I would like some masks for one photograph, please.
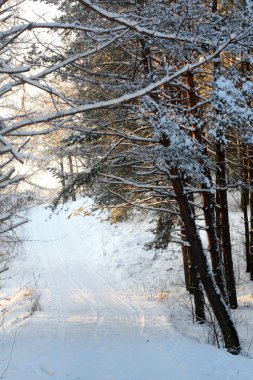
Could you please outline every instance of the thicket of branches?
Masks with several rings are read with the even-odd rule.
[[[236,1],[131,1],[46,1],[46,3],[56,3],[62,13],[55,22],[32,23],[16,18],[13,25],[1,31],[0,39],[3,55],[1,70],[3,80],[0,95],[6,98],[17,88],[24,88],[20,110],[2,120],[1,137],[3,153],[22,161],[21,147],[25,144],[27,136],[45,135],[56,130],[64,131],[60,156],[62,162],[69,163],[69,174],[64,169],[58,171],[64,188],[57,199],[73,196],[77,188],[89,187],[102,203],[123,208],[135,207],[152,210],[159,215],[160,231],[175,223],[179,226],[187,289],[194,294],[196,320],[205,322],[205,296],[207,298],[219,323],[227,349],[234,354],[240,352],[240,344],[229,308],[237,308],[237,302],[230,234],[228,193],[229,189],[237,189],[243,195],[241,204],[245,223],[245,246],[247,270],[253,280],[253,202],[252,191],[253,179],[252,98],[253,92],[252,69],[252,2]],[[44,40],[42,48],[36,30],[43,28],[51,30],[61,35],[48,45]],[[37,87],[35,108],[28,111],[27,86]],[[23,46],[24,52],[18,59],[10,54],[16,43]],[[2,13],[13,14],[10,1],[0,1]],[[200,229],[205,229],[208,242],[207,251],[200,236]],[[15,179],[8,174],[4,174],[9,182]],[[78,161],[78,172],[73,164],[73,159]]]

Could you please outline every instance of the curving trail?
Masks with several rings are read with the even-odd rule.
[[[221,351],[217,357],[217,350],[212,347],[198,344],[182,337],[175,331],[167,317],[166,307],[147,300],[137,293],[131,296],[114,286],[113,278],[108,275],[99,259],[104,248],[104,242],[109,240],[111,231],[108,224],[99,222],[95,217],[83,218],[79,217],[66,219],[67,212],[48,218],[49,212],[42,207],[33,209],[30,223],[26,227],[27,238],[25,259],[26,265],[37,280],[38,288],[41,293],[40,307],[26,323],[18,329],[10,364],[4,378],[11,380],[42,380],[47,379],[68,380],[171,380],[240,379],[247,380],[251,378],[252,362],[240,357],[244,364],[239,367],[230,355]]]

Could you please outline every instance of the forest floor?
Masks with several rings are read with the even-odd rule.
[[[51,215],[50,210],[42,206],[34,207],[30,213],[30,221],[24,228],[24,248],[10,263],[10,269],[1,275],[1,297],[2,321],[0,344],[0,377],[9,380],[42,380],[46,379],[69,380],[211,380],[251,380],[253,370],[252,350],[253,328],[253,289],[241,267],[242,255],[236,261],[236,271],[239,293],[239,308],[234,315],[241,338],[243,350],[242,355],[235,357],[225,351],[206,343],[216,341],[210,325],[192,324],[190,300],[184,289],[181,257],[179,245],[171,244],[168,250],[159,252],[144,250],[143,245],[152,239],[149,219],[136,215],[126,222],[111,224],[104,214],[90,212],[91,202],[86,199],[68,205]],[[235,249],[242,238],[237,213],[230,220],[234,224],[233,245]]]

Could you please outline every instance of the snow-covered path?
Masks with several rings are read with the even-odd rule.
[[[80,217],[66,218],[67,212],[48,219],[49,212],[40,207],[34,210],[31,216],[32,221],[27,227],[26,257],[23,265],[37,279],[39,292],[41,292],[40,307],[17,331],[10,363],[4,377],[9,380],[39,380],[52,378],[56,380],[174,380],[237,379],[248,380],[252,377],[253,362],[245,358],[234,358],[225,352],[206,345],[202,345],[180,336],[174,329],[168,318],[168,311],[164,305],[149,301],[138,293],[130,295],[113,285],[113,278],[109,277],[99,259],[103,254],[105,243],[112,238],[113,230],[108,223],[102,223],[94,217],[84,218]],[[5,333],[3,341],[10,342],[4,347],[2,355],[10,356],[12,338],[15,330]],[[7,361],[3,360],[2,373]]]

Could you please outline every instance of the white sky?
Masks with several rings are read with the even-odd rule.
[[[53,20],[56,15],[56,11],[55,7],[42,3],[38,1],[25,0],[21,7],[24,13],[20,13],[20,18],[28,21],[39,22],[49,22]],[[59,182],[48,172],[39,172],[36,176],[29,180],[36,183],[40,186],[44,186],[50,188],[57,188]],[[16,174],[29,174],[33,169],[34,164],[32,160],[22,165],[16,162],[15,164]],[[45,35],[48,41],[48,33],[41,30],[37,30],[36,33],[38,35],[43,39],[43,35]],[[38,91],[37,89],[30,86],[29,89],[29,94],[34,96]],[[13,99],[15,99],[15,103],[18,103],[18,99],[22,97],[18,94],[16,94]],[[21,188],[30,188],[24,182]],[[8,116],[9,110],[7,108],[5,111]],[[1,109],[2,115],[4,110]]]
[[[52,21],[56,14],[56,8],[53,6],[37,1],[35,2],[30,0],[26,0],[23,4],[22,9],[23,7],[24,13],[23,17],[28,19],[30,21],[41,21],[39,22],[48,21]]]

